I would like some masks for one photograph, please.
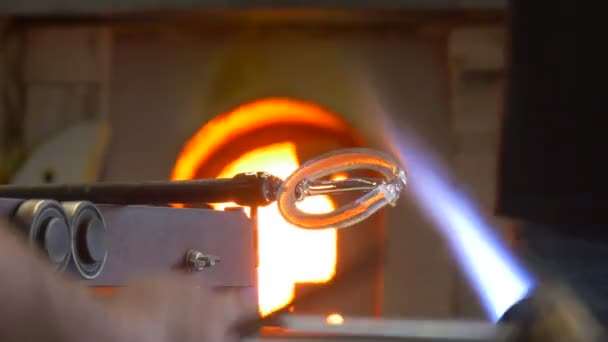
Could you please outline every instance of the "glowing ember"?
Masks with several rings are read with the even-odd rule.
[[[258,251],[259,263],[258,274],[259,308],[262,315],[267,314],[289,303],[294,297],[295,283],[319,283],[328,281],[334,276],[337,256],[337,232],[333,229],[314,231],[304,230],[291,225],[284,221],[279,212],[275,203],[258,209]],[[294,144],[288,143],[280,143],[253,150],[243,155],[222,170],[219,177],[230,177],[238,173],[257,171],[266,171],[283,179],[295,171],[299,164]],[[308,198],[301,202],[300,210],[314,213],[328,212],[334,208],[330,200],[325,197],[318,196]],[[237,206],[232,203],[217,205],[215,209],[222,209],[228,206]]]
[[[342,315],[335,313],[327,316],[326,320],[327,324],[332,325],[340,325],[344,323],[344,319]]]

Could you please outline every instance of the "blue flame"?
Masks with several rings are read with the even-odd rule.
[[[433,221],[447,240],[463,269],[477,291],[490,319],[495,322],[514,304],[526,296],[533,285],[532,279],[495,234],[494,229],[485,222],[480,212],[467,197],[465,193],[454,187],[449,181],[450,177],[442,171],[448,170],[430,156],[430,152],[409,138],[406,144],[393,132],[389,131],[389,139],[395,153],[408,168],[410,180],[410,190],[421,208]],[[404,155],[407,159],[407,164],[403,159]]]
[[[534,285],[534,280],[519,263],[497,236],[494,229],[485,221],[482,214],[464,192],[455,187],[448,172],[449,168],[441,164],[437,158],[405,127],[399,127],[400,122],[390,122],[385,104],[381,101],[374,86],[374,73],[364,64],[354,63],[351,70],[353,79],[368,110],[375,114],[378,132],[382,132],[382,139],[386,145],[393,149],[393,153],[408,169],[408,188],[421,210],[433,221],[452,249],[458,262],[475,289],[490,319],[495,322],[513,305],[528,295]]]

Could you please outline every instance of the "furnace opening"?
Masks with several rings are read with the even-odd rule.
[[[306,102],[281,98],[273,98],[260,100],[240,106],[232,111],[218,116],[203,126],[187,143],[177,159],[171,178],[175,180],[215,177],[230,177],[238,173],[254,171],[265,171],[284,179],[302,163],[315,156],[339,148],[364,146],[363,139],[339,116],[320,106]],[[337,233],[334,228],[321,231],[306,231],[290,225],[282,219],[275,204],[258,209],[258,293],[260,314],[267,314],[289,303],[295,295],[297,283],[323,283],[331,280],[335,274],[338,254]],[[302,210],[318,213],[333,210],[334,204],[328,197],[312,197],[302,202]],[[236,204],[224,203],[213,206],[220,210]]]

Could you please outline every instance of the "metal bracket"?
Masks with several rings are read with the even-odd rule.
[[[202,252],[194,250],[190,250],[186,255],[186,262],[188,269],[192,272],[196,272],[201,271],[206,268],[211,267],[215,265],[221,261],[221,258],[217,256],[203,254]]]

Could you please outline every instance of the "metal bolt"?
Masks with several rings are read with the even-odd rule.
[[[202,254],[204,253],[194,250],[190,250],[186,255],[186,262],[188,267],[191,271],[196,272],[203,270],[204,268],[211,267],[220,262],[221,258],[217,256]]]

